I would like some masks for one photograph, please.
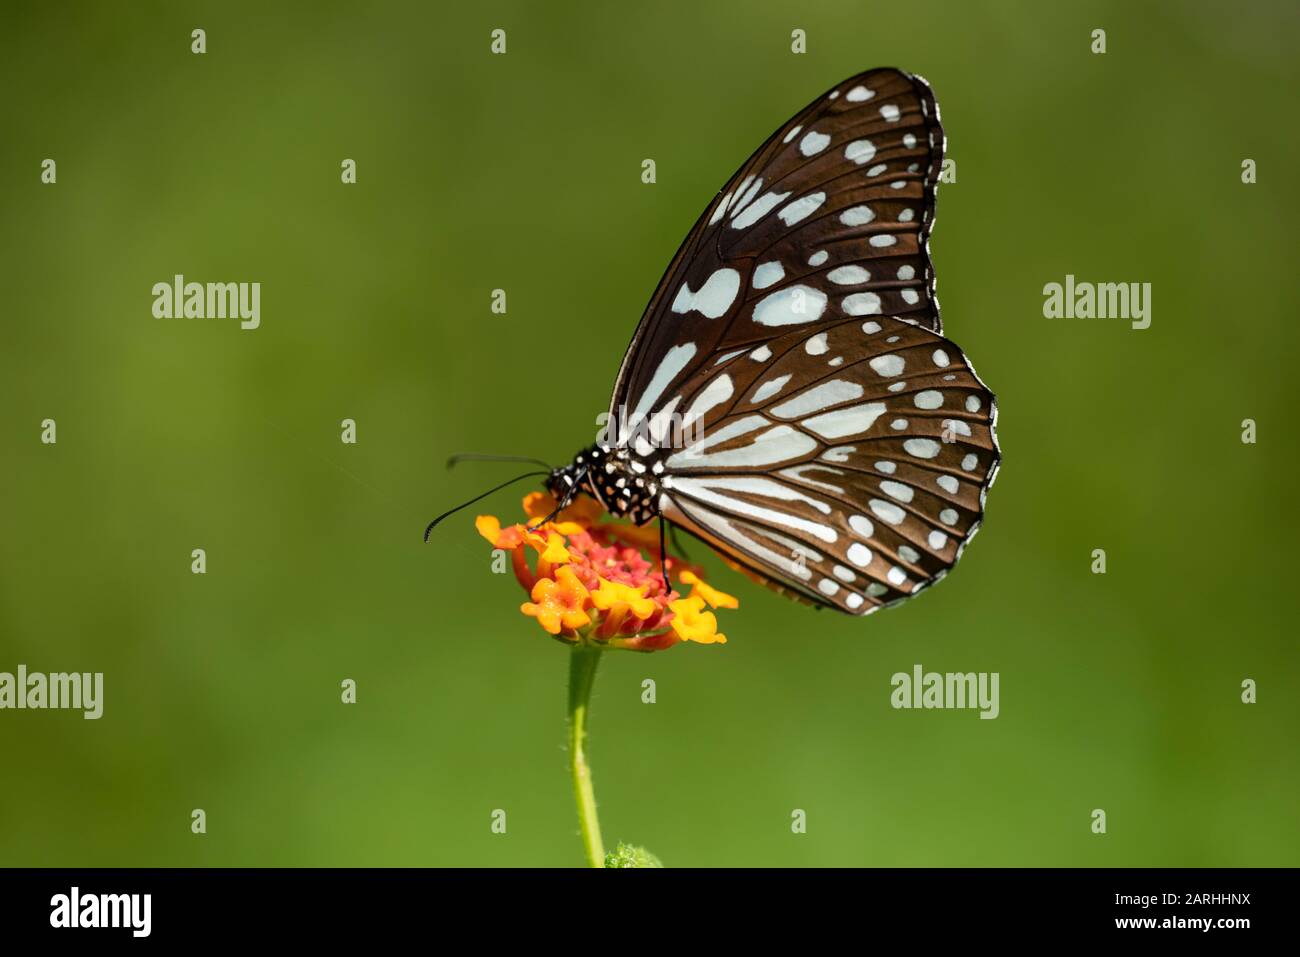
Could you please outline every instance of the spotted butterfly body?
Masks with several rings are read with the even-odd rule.
[[[820,605],[862,615],[909,597],[945,575],[976,531],[999,463],[995,400],[955,345],[943,337],[928,245],[945,142],[936,101],[926,81],[895,69],[877,69],[846,80],[799,112],[756,151],[703,213],[672,260],[639,325],[615,383],[607,438],[552,474],[547,485],[561,499],[586,491],[613,513],[641,524],[660,517],[684,528],[769,584]]]

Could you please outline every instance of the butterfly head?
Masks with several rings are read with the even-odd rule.
[[[571,463],[552,470],[546,481],[546,488],[557,501],[561,501],[580,492],[591,492],[587,477],[596,461],[594,454],[599,448],[592,448],[579,453]]]

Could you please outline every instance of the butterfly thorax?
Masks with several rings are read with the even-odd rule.
[[[596,444],[578,453],[573,462],[552,472],[547,482],[548,490],[560,501],[576,486],[578,490],[594,497],[615,517],[625,517],[638,525],[644,525],[659,515],[658,500],[661,485],[649,464],[626,447],[609,448]]]

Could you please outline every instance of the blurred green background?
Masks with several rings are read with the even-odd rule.
[[[592,439],[626,343],[671,254],[717,188],[771,131],[829,85],[870,66],[896,65],[928,77],[941,104],[958,182],[941,188],[934,251],[945,325],[999,396],[1005,462],[981,533],[949,580],[908,604],[861,621],[788,603],[713,563],[716,581],[744,602],[723,621],[729,644],[608,658],[597,681],[591,744],[606,840],[644,843],[672,865],[1297,865],[1300,701],[1295,623],[1294,289],[1298,9],[1292,4],[1079,3],[1062,10],[1026,3],[309,4],[221,3],[5,4],[0,22],[2,252],[0,669],[104,671],[105,714],[0,711],[0,865],[578,865],[581,855],[562,746],[566,653],[520,615],[514,579],[494,576],[469,510],[425,547],[419,534],[432,515],[511,474],[509,465],[443,470],[447,454],[468,448],[566,459]],[[151,285],[179,273],[196,280],[262,282],[262,327],[151,317]],[[1000,672],[1002,715],[890,709],[890,676],[920,663],[930,670]],[[1042,287],[1069,272],[1084,280],[1153,282],[1153,325],[1043,318]],[[523,487],[488,502],[488,512],[514,516]],[[489,32],[507,29],[508,54],[489,54]],[[358,681],[358,704],[339,703],[342,679]],[[1258,185],[1239,181],[1243,158],[1259,162]],[[1092,549],[1107,549],[1108,574],[1090,574]],[[58,445],[39,443],[44,418],[57,419]],[[340,420],[357,420],[358,444],[340,443]],[[1259,682],[1258,704],[1239,702],[1243,678]],[[358,184],[340,184],[342,159],[358,161]],[[207,811],[208,834],[190,833],[191,808]],[[1108,812],[1108,834],[1090,833],[1092,808]],[[793,28],[807,30],[808,53],[789,52]],[[1092,29],[1107,30],[1107,54],[1089,52]],[[45,157],[57,159],[57,185],[39,182]],[[189,572],[195,547],[207,549],[207,575]],[[1246,417],[1259,422],[1258,445],[1239,440]],[[496,287],[509,294],[505,317],[488,309]],[[642,159],[657,160],[658,183],[640,182]],[[658,682],[657,704],[641,704],[642,679]],[[790,833],[794,808],[807,811],[807,834]],[[489,829],[496,808],[508,811],[506,835]],[[189,52],[200,26],[209,52]]]

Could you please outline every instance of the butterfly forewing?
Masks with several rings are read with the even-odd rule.
[[[694,226],[657,289],[620,371],[611,412],[620,425],[617,439],[663,477],[657,509],[761,577],[815,601],[861,615],[909,596],[946,574],[980,524],[984,495],[998,468],[994,400],[955,345],[942,337],[927,245],[944,142],[935,101],[924,81],[895,69],[869,71],[836,86],[780,128],[728,183]]]
[[[866,72],[840,84],[801,111],[772,136],[731,179],[695,225],[661,281],[636,332],[615,387],[611,414],[624,413],[629,432],[635,423],[627,419],[645,399],[651,399],[666,370],[659,361],[678,345],[693,350],[676,378],[747,345],[758,346],[787,325],[833,320],[846,315],[886,314],[907,317],[937,332],[941,329],[927,245],[934,208],[934,192],[942,162],[944,140],[934,99],[925,81],[892,68]]]

